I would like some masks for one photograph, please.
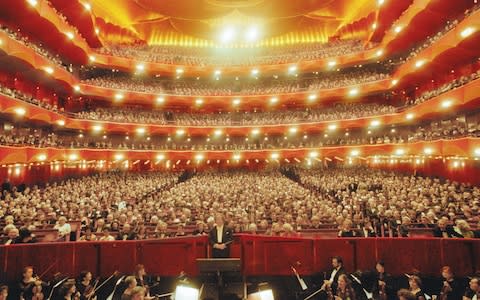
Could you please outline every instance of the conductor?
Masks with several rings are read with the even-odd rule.
[[[212,251],[212,258],[228,258],[230,253],[229,245],[233,242],[233,234],[231,230],[224,224],[224,216],[218,212],[215,217],[215,222],[216,224],[210,232],[209,235],[209,241],[213,248]]]

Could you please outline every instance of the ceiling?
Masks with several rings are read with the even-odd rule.
[[[352,32],[348,35],[367,38],[369,25],[358,21],[364,19],[372,20],[379,7],[376,0],[218,0],[90,0],[91,10],[94,17],[107,24],[111,24],[130,31],[140,39],[151,44],[199,45],[199,46],[256,44],[261,45],[270,45],[306,42],[327,42],[328,38],[336,35],[338,30],[347,26]],[[107,39],[105,42],[119,42]]]

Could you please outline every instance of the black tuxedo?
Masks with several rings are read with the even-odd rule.
[[[449,237],[457,237],[462,238],[463,236],[455,231],[452,225],[447,225],[445,230],[439,229],[441,228],[437,226],[433,229],[433,233],[434,237],[438,237],[442,238],[443,237],[443,233],[446,233],[446,236]]]
[[[219,249],[213,248],[212,251],[212,258],[228,258],[230,254],[230,250],[229,247],[230,244],[233,240],[233,234],[232,230],[228,228],[225,224],[223,227],[222,234],[222,239],[221,243],[218,242],[217,230],[217,226],[213,227],[210,231],[209,236],[209,241],[212,246],[215,244],[222,244],[228,243],[226,248],[222,250],[223,249]]]
[[[333,294],[336,294],[336,292],[338,285],[338,279],[340,275],[345,274],[346,274],[345,270],[342,265],[342,267],[340,267],[333,278],[333,283],[332,281],[331,286]],[[325,280],[330,280],[332,274],[334,270],[333,268],[331,271],[327,273],[327,278],[326,276]]]

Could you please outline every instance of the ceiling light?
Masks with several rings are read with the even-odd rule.
[[[277,103],[278,101],[278,97],[273,97],[271,98],[270,99],[270,103],[273,104]]]
[[[74,36],[75,35],[71,32],[66,32],[68,33],[65,33],[67,37],[71,40],[73,40]]]
[[[83,5],[87,11],[91,11],[92,8],[90,3],[84,3]]]
[[[453,103],[453,101],[449,99],[446,100],[444,100],[441,104],[442,109],[443,108],[447,108],[451,106]]]
[[[180,136],[185,134],[185,130],[183,129],[177,129],[176,132],[176,134]]]
[[[203,103],[203,99],[202,98],[198,98],[195,100],[195,104],[198,105],[204,104]]]
[[[93,131],[98,132],[102,130],[102,126],[100,125],[93,125],[92,128]]]
[[[358,156],[360,154],[359,150],[352,150],[351,152],[351,156]]]
[[[78,155],[73,153],[69,155],[68,158],[70,161],[73,161],[78,159]]]
[[[48,66],[44,68],[45,72],[47,72],[49,74],[53,74],[54,70],[52,67],[51,67]]]
[[[425,148],[424,151],[425,154],[430,155],[433,153],[433,149],[431,148]]]
[[[251,74],[255,76],[259,74],[259,70],[257,69],[253,69],[251,72]]]
[[[476,148],[474,151],[475,156],[480,156],[480,148]]]
[[[204,159],[204,156],[201,154],[196,154],[195,156],[195,160],[200,161]]]
[[[156,99],[157,104],[161,104],[164,103],[165,99],[164,96],[158,96]]]
[[[89,58],[90,61],[93,62],[96,60],[96,57],[92,55],[90,55]]]
[[[159,154],[157,155],[156,156],[156,160],[160,161],[165,159],[165,155],[163,154]]]
[[[376,29],[377,27],[377,23],[373,23],[372,25],[372,29]]]
[[[73,87],[76,92],[79,92],[80,90],[80,86],[78,85],[76,85]]]
[[[122,160],[124,157],[124,155],[120,153],[116,154],[114,156],[115,161],[116,160]]]
[[[417,60],[415,63],[415,67],[418,68],[419,68],[425,64],[425,60],[421,59],[422,60]]]
[[[254,129],[251,131],[252,135],[258,135],[260,132],[260,130],[256,128],[257,129]]]
[[[38,2],[37,0],[27,0],[27,1],[30,5],[34,7],[35,6],[39,3]]]
[[[397,79],[393,79],[392,81],[392,85],[394,86],[400,81]]]
[[[215,70],[214,73],[215,76],[217,76],[221,75],[221,70]]]
[[[145,65],[141,63],[136,65],[136,70],[140,72],[143,72],[145,68]]]
[[[359,92],[357,88],[354,88],[349,91],[349,95],[352,96],[358,95]]]
[[[279,153],[271,153],[271,159],[274,159],[275,160],[279,158],[280,157]]]
[[[373,127],[376,127],[380,125],[380,121],[378,120],[372,120],[370,125]]]
[[[146,130],[145,128],[141,127],[140,127],[136,129],[136,132],[141,135],[145,134]]]
[[[377,0],[378,7],[379,6],[380,6],[384,4],[385,0]]]
[[[101,31],[97,28],[96,27],[94,31],[96,32],[94,33],[98,35],[100,32]]]
[[[47,159],[47,155],[45,154],[39,154],[37,157],[39,161],[45,161]]]
[[[402,30],[403,29],[402,26],[399,25],[394,28],[395,33],[400,33]]]
[[[462,30],[460,34],[462,38],[465,38],[469,36],[475,32],[475,28],[471,27],[468,27],[463,30]]]
[[[234,154],[233,157],[233,159],[238,161],[239,159],[240,161],[241,155],[237,153],[238,154]]]
[[[317,97],[317,95],[316,94],[312,94],[308,96],[308,100],[310,101],[314,101]]]
[[[221,134],[223,133],[221,129],[217,129],[214,131],[214,135],[217,136],[223,135]]]
[[[232,104],[236,106],[238,106],[241,102],[242,101],[238,98],[236,98],[232,100]]]
[[[333,67],[337,64],[336,61],[329,61],[328,64],[329,67]]]
[[[293,73],[296,72],[297,68],[297,66],[295,65],[293,65],[289,67],[288,70],[289,73]]]
[[[298,128],[296,127],[291,127],[290,129],[289,127],[289,132],[292,133],[292,134],[297,132],[298,130]]]
[[[64,126],[65,125],[65,121],[63,120],[57,120],[57,124],[60,126]]]
[[[379,50],[376,52],[376,56],[379,57],[383,55],[383,50],[379,49],[381,50]]]
[[[408,120],[412,120],[414,118],[414,114],[413,113],[410,113],[406,114],[406,119]]]
[[[230,26],[230,27],[225,28],[221,33],[220,36],[220,40],[222,43],[226,43],[230,42],[234,40],[236,35],[236,31],[235,28]]]
[[[183,74],[184,73],[184,69],[180,68],[177,68],[176,70],[176,74]]]
[[[329,124],[328,127],[328,129],[332,131],[336,129],[337,127],[337,125],[335,124]]]
[[[395,152],[396,155],[404,155],[405,154],[405,150],[403,149],[397,149]]]
[[[311,158],[315,158],[318,157],[318,152],[314,151],[313,151],[309,153],[309,157]]]
[[[116,93],[118,94],[115,94],[114,98],[116,99],[114,100],[122,100],[124,97],[124,95],[120,93]]]
[[[26,109],[22,107],[19,107],[14,109],[15,114],[17,114],[19,116],[24,116],[26,113]]]

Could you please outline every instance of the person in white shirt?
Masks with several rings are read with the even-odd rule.
[[[229,246],[233,239],[233,234],[231,229],[227,227],[224,223],[224,218],[222,214],[216,214],[215,219],[216,224],[210,232],[209,235],[209,241],[213,248],[212,253],[212,258],[229,258]]]
[[[111,236],[109,231],[108,228],[104,228],[103,231],[103,236],[97,240],[101,241],[115,241],[115,237]]]
[[[64,237],[69,235],[71,232],[71,228],[70,224],[67,223],[67,219],[63,216],[58,219],[58,223],[54,226],[54,229],[57,229],[59,233],[60,237]]]

